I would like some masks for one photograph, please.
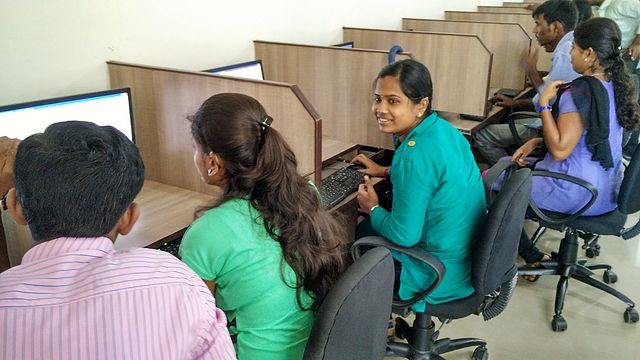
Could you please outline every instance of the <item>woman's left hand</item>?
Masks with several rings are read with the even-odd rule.
[[[545,88],[539,98],[538,104],[549,104],[550,100],[556,96],[558,92],[558,88],[563,85],[568,83],[566,81],[557,80],[550,82]]]
[[[364,176],[364,183],[359,185],[357,197],[358,202],[361,209],[364,213],[370,214],[372,206],[378,205],[379,201],[377,194],[373,186],[373,184],[369,176]]]

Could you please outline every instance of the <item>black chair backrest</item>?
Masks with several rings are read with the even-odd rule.
[[[351,265],[331,290],[320,307],[306,347],[303,359],[308,360],[317,359],[383,359],[386,349],[386,331],[391,311],[394,277],[394,266],[390,252],[386,248],[378,247],[368,251]]]
[[[618,197],[618,210],[625,214],[632,214],[640,210],[640,191],[637,190],[640,189],[640,146],[637,146],[631,159],[629,164],[626,169],[624,174],[624,178],[622,182]]]
[[[516,171],[509,176],[503,184],[500,191],[491,204],[487,217],[473,251],[473,259],[472,280],[475,290],[482,295],[488,294],[513,277],[517,271],[515,262],[520,236],[523,228],[526,211],[531,192],[531,171],[525,168]]]

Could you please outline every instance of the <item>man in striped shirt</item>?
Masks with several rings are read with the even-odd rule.
[[[14,166],[15,188],[8,191],[7,202],[10,214],[18,223],[27,224],[37,245],[26,253],[21,264],[0,274],[0,359],[234,359],[235,355],[223,312],[216,308],[214,298],[198,276],[170,254],[150,249],[115,251],[113,243],[118,234],[127,234],[136,222],[140,210],[133,201],[142,187],[144,168],[138,149],[123,134],[111,127],[101,127],[87,122],[65,122],[49,126],[44,133],[30,136],[19,145]]]

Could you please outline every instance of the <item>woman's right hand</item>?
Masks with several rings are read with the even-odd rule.
[[[519,166],[523,167],[529,164],[526,158],[527,156],[533,152],[543,138],[535,138],[529,140],[516,150],[512,156],[512,161],[516,162]]]
[[[560,80],[550,81],[539,97],[538,104],[541,105],[548,105],[552,99],[556,97],[560,87],[568,83]]]
[[[359,154],[351,160],[352,164],[358,163],[363,165],[366,167],[357,171],[363,172],[363,173],[370,176],[383,177],[386,175],[386,168],[381,166],[377,164],[373,161],[363,154]]]

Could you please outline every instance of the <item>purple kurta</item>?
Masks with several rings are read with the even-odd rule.
[[[535,170],[545,170],[570,175],[584,180],[592,184],[599,191],[595,203],[582,215],[587,216],[600,215],[611,211],[616,208],[617,198],[623,176],[622,163],[622,144],[623,130],[617,119],[613,86],[612,82],[600,81],[607,91],[609,99],[609,141],[614,167],[609,169],[604,169],[598,161],[591,160],[592,156],[586,144],[586,130],[582,135],[572,153],[565,159],[557,162],[549,153],[539,162],[535,166]],[[532,197],[539,208],[562,213],[574,213],[587,203],[590,198],[589,193],[582,187],[557,179],[537,176],[533,178]],[[560,96],[559,108],[560,114],[578,111],[572,98],[570,88]]]

